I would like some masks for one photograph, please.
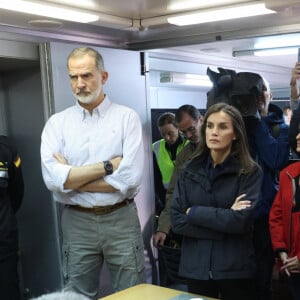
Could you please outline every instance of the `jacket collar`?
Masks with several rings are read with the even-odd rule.
[[[293,163],[285,169],[287,175],[292,179],[296,178],[300,173],[300,161]]]

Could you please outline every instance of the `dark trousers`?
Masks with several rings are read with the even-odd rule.
[[[293,274],[289,277],[288,278],[288,284],[293,300],[300,300],[300,274]]]
[[[256,260],[257,269],[255,279],[256,300],[272,300],[272,272],[274,264],[274,253],[272,247],[269,229],[268,217],[264,217],[256,220],[254,226],[253,240]]]
[[[216,298],[222,297],[219,299],[226,300],[252,300],[257,298],[254,298],[253,290],[254,284],[252,279],[237,279],[215,280],[198,280],[188,279],[188,292],[204,296]]]
[[[159,270],[160,278],[160,285],[165,287],[176,286],[176,284],[185,284],[185,280],[178,275],[178,271],[179,267],[181,251],[182,236],[174,233],[171,228],[168,234],[163,247],[160,247],[158,251]]]
[[[0,260],[0,299],[3,300],[19,300],[20,298],[19,288],[18,283],[18,273],[17,269],[18,263],[18,258],[17,253],[14,255],[12,255],[8,257],[3,260]]]

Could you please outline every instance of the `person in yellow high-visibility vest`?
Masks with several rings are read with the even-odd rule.
[[[154,166],[155,188],[157,201],[156,202],[156,212],[158,215],[163,208],[165,201],[165,194],[172,176],[174,168],[175,161],[178,154],[182,149],[189,141],[179,132],[178,126],[175,120],[175,115],[170,112],[164,112],[159,118],[157,123],[162,139],[159,140],[153,143],[152,146],[154,162]]]

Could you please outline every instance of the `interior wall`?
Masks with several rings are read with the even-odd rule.
[[[283,67],[275,66],[269,66],[257,63],[240,61],[232,59],[218,57],[208,56],[191,57],[188,55],[184,56],[184,52],[180,55],[169,50],[162,52],[159,51],[149,52],[150,88],[150,98],[151,108],[177,108],[184,104],[191,104],[201,109],[206,107],[206,93],[211,89],[206,87],[185,86],[173,83],[159,83],[159,74],[162,72],[176,72],[180,73],[206,75],[208,67],[217,73],[219,67],[227,69],[231,69],[237,72],[254,72],[259,74],[264,77],[267,81],[276,83],[270,86],[272,91],[274,100],[283,99],[288,99],[290,95],[289,83],[290,77],[290,71]],[[168,56],[164,52],[169,52]]]
[[[151,87],[150,90],[151,108],[170,109],[176,109],[184,104],[189,104],[193,105],[198,108],[204,109],[206,106],[206,93],[202,91],[195,89],[182,88],[174,87],[175,88],[169,87]]]
[[[5,113],[6,109],[5,102],[6,104],[5,97],[3,87],[3,76],[0,75],[0,135],[7,135],[7,131],[5,117]]]
[[[191,104],[201,109],[206,107],[206,93],[210,88],[176,84],[174,83],[160,83],[160,72],[176,72],[190,74],[199,74],[204,71],[205,67],[196,63],[186,62],[174,59],[169,59],[154,57],[153,58],[150,53],[149,64],[149,72],[150,94],[150,103],[151,109],[157,108],[162,109],[176,109],[184,104]]]
[[[5,133],[11,138],[18,149],[22,160],[22,168],[25,186],[25,192],[22,205],[18,213],[19,240],[20,258],[20,284],[22,299],[27,299],[41,294],[47,292],[56,290],[62,286],[59,268],[59,257],[56,227],[54,223],[54,216],[53,205],[50,194],[43,183],[40,166],[40,139],[41,133],[44,123],[44,115],[42,101],[42,89],[39,63],[37,62],[35,66],[30,68],[6,71],[1,74],[2,87],[0,91],[1,102],[4,107],[2,118],[2,123],[6,128]]]

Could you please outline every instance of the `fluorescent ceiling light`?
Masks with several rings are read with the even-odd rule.
[[[298,53],[298,48],[296,47],[288,47],[284,48],[277,48],[269,49],[253,50],[253,54],[256,56],[270,56],[287,55],[293,55]]]
[[[179,10],[183,10],[204,8],[211,7],[217,5],[224,5],[231,4],[235,1],[231,0],[201,0],[203,1],[195,0],[173,0],[168,6],[169,9],[174,11]],[[248,0],[243,0],[246,1]]]
[[[247,17],[260,15],[267,14],[275,13],[275,11],[267,9],[264,3],[258,4],[252,4],[226,7],[224,8],[204,10],[198,13],[194,13],[186,14],[168,18],[168,23],[180,26],[213,22],[224,20],[234,19]]]
[[[99,18],[99,16],[76,9],[73,8],[71,9],[56,5],[45,4],[32,1],[16,0],[0,0],[0,9],[4,9],[9,10],[25,13],[37,15],[47,17],[58,19],[83,23],[96,22]]]
[[[178,73],[168,72],[164,72],[160,74],[160,83],[172,83],[182,85],[196,86],[207,87],[212,87],[212,83],[207,75],[193,74]]]
[[[262,56],[260,57],[267,56],[287,55],[296,55],[298,52],[299,47],[300,49],[300,45],[299,45],[295,47],[277,47],[261,49],[241,50],[239,50],[233,51],[232,56],[234,57],[251,56],[255,55],[256,56]]]
[[[275,44],[276,46],[277,47],[286,47],[299,46],[300,33],[293,33],[291,34],[284,34],[264,37],[258,38],[254,45],[254,48],[256,49],[273,48]]]

